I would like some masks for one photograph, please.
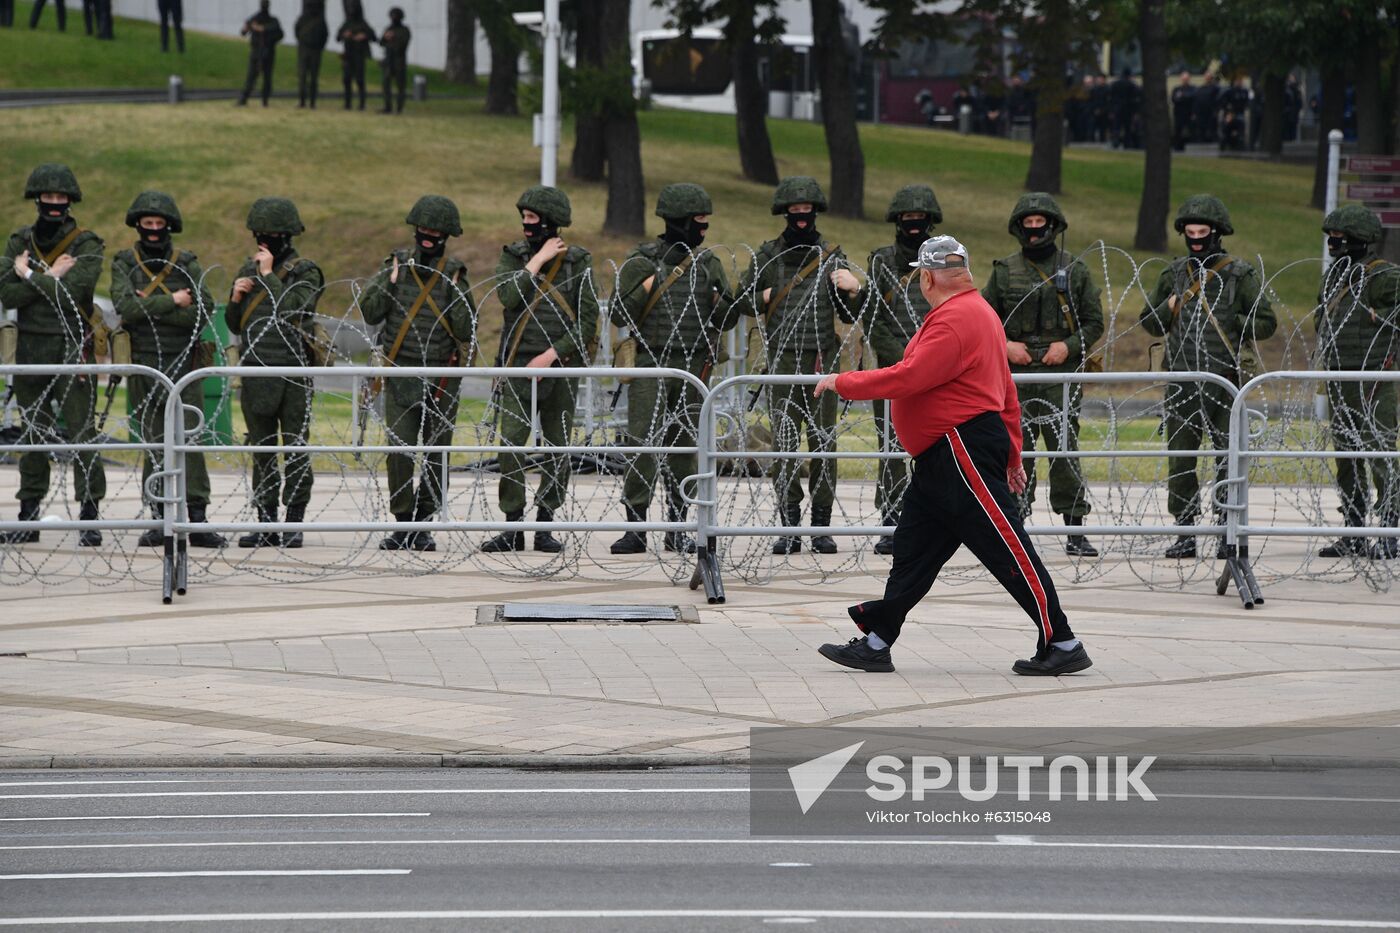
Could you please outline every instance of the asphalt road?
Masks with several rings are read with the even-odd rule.
[[[1104,835],[760,839],[749,836],[748,779],[741,770],[570,773],[467,770],[341,772],[342,771],[0,772],[0,927],[112,929],[361,930],[755,930],[777,924],[821,929],[1027,931],[1257,929],[1400,929],[1400,836],[1393,834],[1400,800],[1400,771],[1375,771],[1348,779],[1360,798],[1337,834],[1287,837],[1231,834],[1123,838]],[[1239,819],[1227,832],[1297,806],[1267,781],[1238,771],[1208,775],[1213,789]],[[1170,775],[1156,778],[1153,790],[1171,792]]]

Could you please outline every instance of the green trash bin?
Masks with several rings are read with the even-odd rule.
[[[232,410],[232,399],[226,377],[208,377],[203,380],[203,408],[205,416],[205,428],[197,442],[206,445],[233,444]],[[226,349],[231,341],[224,317],[224,304],[216,305],[214,317],[201,333],[200,340],[215,343],[213,365],[224,365]],[[140,427],[133,415],[132,397],[129,391],[126,395],[126,409],[128,420],[130,441],[140,442]]]

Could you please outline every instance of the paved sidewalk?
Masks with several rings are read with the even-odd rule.
[[[1265,607],[1247,613],[1203,579],[1183,591],[1149,591],[1126,563],[1089,583],[1061,584],[1062,601],[1096,661],[1091,671],[1057,680],[1016,677],[1009,664],[1032,649],[1033,629],[992,581],[939,585],[918,609],[897,648],[895,675],[858,674],[834,667],[815,654],[816,645],[854,635],[844,606],[878,592],[879,580],[863,573],[820,581],[799,566],[764,587],[729,582],[727,605],[706,606],[702,594],[669,583],[655,563],[628,580],[521,583],[467,567],[447,574],[280,583],[252,577],[195,586],[172,606],[162,606],[148,584],[21,583],[0,592],[0,763],[14,767],[265,763],[412,764],[550,761],[569,755],[620,761],[739,761],[746,757],[748,728],[771,724],[958,725],[1400,725],[1400,613],[1393,593],[1374,593],[1360,583],[1269,582]],[[518,601],[696,605],[699,623],[478,625],[479,605]],[[1042,540],[1057,580],[1069,578],[1069,564]],[[319,547],[307,547],[300,559],[317,560]]]

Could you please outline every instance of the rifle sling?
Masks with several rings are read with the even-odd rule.
[[[783,302],[792,290],[803,281],[835,252],[837,246],[830,246],[800,269],[796,275],[776,294],[772,298],[764,312],[764,324],[771,318],[773,313]]]
[[[265,287],[250,299],[240,319],[239,331],[245,330],[255,310],[269,294]],[[281,271],[275,273],[279,280],[285,283],[286,279],[294,270],[295,262],[287,262]]]
[[[547,295],[551,295],[561,306],[572,323],[575,317],[572,307],[553,287],[553,282],[561,267],[566,254],[561,251],[555,258],[544,275],[542,283],[537,289],[537,293],[531,301],[517,323],[509,354],[504,360],[504,366],[509,367],[513,364],[526,329],[539,305]]]
[[[423,306],[430,298],[432,283],[425,285],[414,270],[410,267],[420,287],[419,293],[410,307],[397,332],[386,358],[389,363],[393,363],[401,349],[413,321]],[[445,265],[446,257],[444,254],[432,270],[434,277],[441,275]]]

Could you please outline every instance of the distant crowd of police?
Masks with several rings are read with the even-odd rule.
[[[615,366],[684,368],[704,384],[725,354],[721,336],[750,316],[759,365],[768,374],[823,374],[840,368],[838,321],[859,327],[877,366],[893,365],[931,310],[909,266],[943,215],[931,187],[911,184],[894,195],[886,215],[895,236],[858,271],[817,228],[827,200],[815,179],[798,175],[778,184],[770,209],[785,224],[732,287],[719,258],[704,245],[713,204],[698,184],[667,184],[656,203],[664,230],[629,253],[607,306],[608,319],[628,335],[613,351]],[[91,309],[105,254],[103,240],[71,216],[82,192],[68,167],[50,162],[35,168],[24,189],[39,216],[10,235],[0,267],[0,305],[18,312],[0,334],[4,363],[75,364],[108,355],[156,369],[174,380],[206,364],[199,335],[216,307],[196,255],[173,244],[183,225],[175,199],[159,190],[137,194],[125,218],[137,238],[111,260],[111,297],[122,325],[109,336]],[[1183,202],[1174,221],[1186,250],[1162,271],[1139,317],[1144,330],[1162,340],[1164,370],[1219,374],[1239,386],[1258,370],[1258,344],[1274,334],[1278,321],[1253,266],[1226,253],[1221,240],[1234,232],[1226,206],[1213,195],[1196,195]],[[1069,373],[1102,370],[1104,318],[1090,269],[1056,243],[1069,224],[1052,196],[1036,193],[1020,198],[1007,224],[1020,249],[996,261],[982,293],[1004,320],[1008,361],[1014,373]],[[558,188],[535,186],[516,200],[523,237],[503,247],[492,283],[504,312],[497,366],[585,366],[596,357],[600,309],[590,253],[561,236],[572,220],[569,198]],[[413,241],[391,252],[358,294],[365,323],[378,327],[376,359],[385,366],[453,366],[473,363],[478,315],[465,264],[447,254],[447,240],[463,233],[457,208],[447,197],[426,194],[406,214]],[[291,200],[268,196],[253,203],[246,221],[257,250],[237,272],[223,313],[245,366],[314,366],[324,362],[325,342],[314,321],[325,277],[293,244],[305,228]],[[1400,342],[1400,268],[1377,257],[1381,223],[1367,208],[1347,204],[1324,218],[1331,261],[1322,281],[1315,315],[1318,367],[1334,370],[1393,371]],[[546,452],[569,441],[576,407],[577,379],[502,379],[492,393],[502,444],[524,448],[537,425],[546,447],[531,459],[508,451],[500,455],[499,504],[509,522],[523,521],[527,505],[526,468],[537,465],[536,521],[550,523],[567,498],[571,458]],[[243,379],[239,396],[249,444],[283,448],[252,455],[252,504],[262,522],[303,523],[314,480],[307,444],[313,393],[311,378]],[[442,458],[425,456],[417,473],[410,448],[451,444],[459,406],[460,379],[379,379],[388,444],[406,448],[387,457],[390,509],[398,521],[430,521],[443,508]],[[9,379],[24,420],[22,443],[60,443],[59,416],[72,443],[93,443],[101,433],[93,378],[23,375]],[[627,410],[629,445],[695,447],[700,392],[677,378],[632,380]],[[1337,382],[1327,383],[1334,443],[1339,450],[1396,451],[1396,382]],[[1231,393],[1214,383],[1185,380],[1167,382],[1163,420],[1169,450],[1227,447]],[[840,417],[834,392],[814,400],[808,386],[773,386],[767,392],[774,450],[832,452]],[[1394,527],[1400,517],[1400,459],[1338,459],[1336,473],[1345,525]],[[809,525],[829,527],[838,482],[834,459],[782,458],[771,468],[779,524],[802,526],[805,470]],[[620,503],[629,522],[646,522],[660,475],[667,522],[687,518],[678,480],[696,472],[694,454],[629,456]],[[1060,384],[1020,385],[1025,449],[1076,450],[1081,388],[1071,389],[1067,413]],[[1052,458],[1049,505],[1067,523],[1066,552],[1085,558],[1098,551],[1079,533],[1091,501],[1076,458]],[[1176,455],[1169,462],[1168,507],[1178,525],[1197,525],[1202,512],[1196,456]],[[133,427],[147,444],[162,442],[165,391],[156,379],[130,378]],[[20,459],[19,519],[36,521],[50,485],[50,454],[26,451]],[[74,491],[83,520],[97,520],[106,489],[102,460],[93,450],[74,456]],[[903,460],[880,460],[876,497],[883,524],[895,525],[907,476]],[[187,515],[204,524],[211,490],[202,454],[187,456]],[[1396,538],[1341,537],[1322,556],[1395,558]],[[303,533],[254,532],[238,538],[240,547],[302,547]],[[393,532],[379,544],[385,550],[435,550],[429,532]],[[481,544],[486,553],[525,550],[524,531],[504,531]],[[647,535],[632,530],[610,546],[615,555],[646,552]],[[1165,552],[1171,559],[1196,557],[1197,538],[1183,533]],[[564,545],[546,529],[533,535],[534,550],[557,553]],[[874,416],[883,443],[893,445],[884,404],[875,403]],[[196,547],[224,547],[223,536],[206,530],[189,537]],[[668,551],[689,552],[695,543],[673,531],[661,543]],[[791,555],[804,547],[800,537],[780,536],[772,552]],[[0,534],[4,545],[38,541],[37,529]],[[816,534],[809,546],[822,555],[838,550],[832,535]],[[1028,460],[1024,514],[1035,500],[1034,463]],[[161,469],[159,453],[144,456],[143,478]],[[99,530],[80,532],[83,547],[102,543]],[[189,405],[201,404],[198,383],[187,388]],[[139,543],[158,546],[162,536],[150,530]],[[885,535],[875,551],[892,553],[892,538]]]

